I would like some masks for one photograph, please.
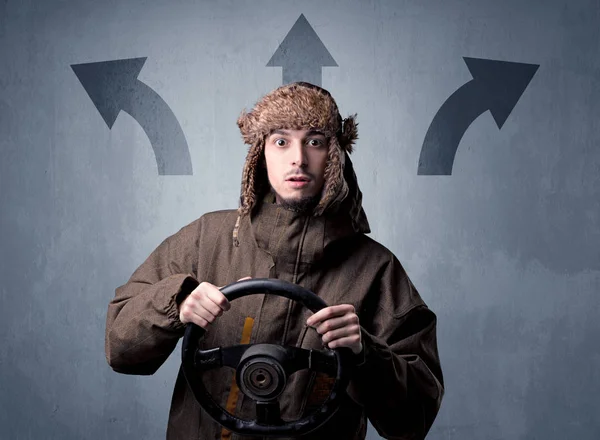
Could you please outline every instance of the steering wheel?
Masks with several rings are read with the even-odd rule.
[[[247,344],[201,350],[197,346],[198,340],[206,333],[204,329],[192,323],[188,323],[182,345],[182,368],[187,381],[198,403],[215,421],[230,431],[242,435],[271,436],[300,436],[317,429],[332,417],[345,397],[351,356],[351,351],[345,347],[332,350],[310,350],[296,347],[273,344]],[[322,372],[337,377],[328,397],[320,408],[300,419],[288,422],[281,419],[278,399],[285,387],[288,378],[292,373],[305,369]],[[240,390],[254,402],[256,418],[252,420],[238,418],[217,404],[205,387],[201,377],[204,371],[226,366],[236,369],[236,380]],[[285,297],[299,302],[315,313],[328,305],[313,292],[298,285],[275,279],[252,279],[237,282],[220,289],[228,301],[254,294],[267,293]]]

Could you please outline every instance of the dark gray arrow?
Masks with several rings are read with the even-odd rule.
[[[282,67],[283,84],[287,84],[298,81],[305,81],[320,86],[322,82],[322,66],[338,66],[333,58],[305,17],[302,13],[293,26],[269,61],[267,66],[272,67]]]
[[[464,134],[473,121],[486,111],[490,111],[500,130],[538,69],[539,65],[471,58],[463,57],[465,61],[473,79],[462,86],[449,97],[441,107],[435,116],[427,132],[423,143],[418,165],[418,175],[451,175],[455,156],[460,142]]]
[[[142,127],[149,139],[155,154],[159,175],[189,175],[193,173],[188,145],[183,132],[174,114],[162,98],[150,87],[138,80],[138,76],[147,58],[133,58],[128,59],[71,65],[73,70],[108,126],[111,129],[120,111],[124,111],[131,115]]]

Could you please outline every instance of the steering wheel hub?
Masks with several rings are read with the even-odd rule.
[[[286,359],[286,350],[278,346],[267,344],[257,344],[250,347],[241,358],[236,371],[236,379],[241,391],[247,396],[256,401],[268,401],[277,398],[282,392],[287,382],[287,376],[284,368],[284,364]]]
[[[258,358],[247,361],[239,370],[239,378],[238,383],[241,391],[246,395],[256,401],[262,401],[271,400],[279,396],[285,387],[286,381],[285,374],[281,366],[277,362],[267,358]]]

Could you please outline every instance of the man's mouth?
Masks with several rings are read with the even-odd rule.
[[[286,179],[287,181],[298,182],[306,182],[310,181],[310,178],[306,176],[292,176]]]

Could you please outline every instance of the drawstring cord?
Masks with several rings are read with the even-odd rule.
[[[242,216],[238,215],[233,231],[233,243],[235,247],[239,247],[239,240],[238,236],[239,234],[239,230],[241,217]]]

